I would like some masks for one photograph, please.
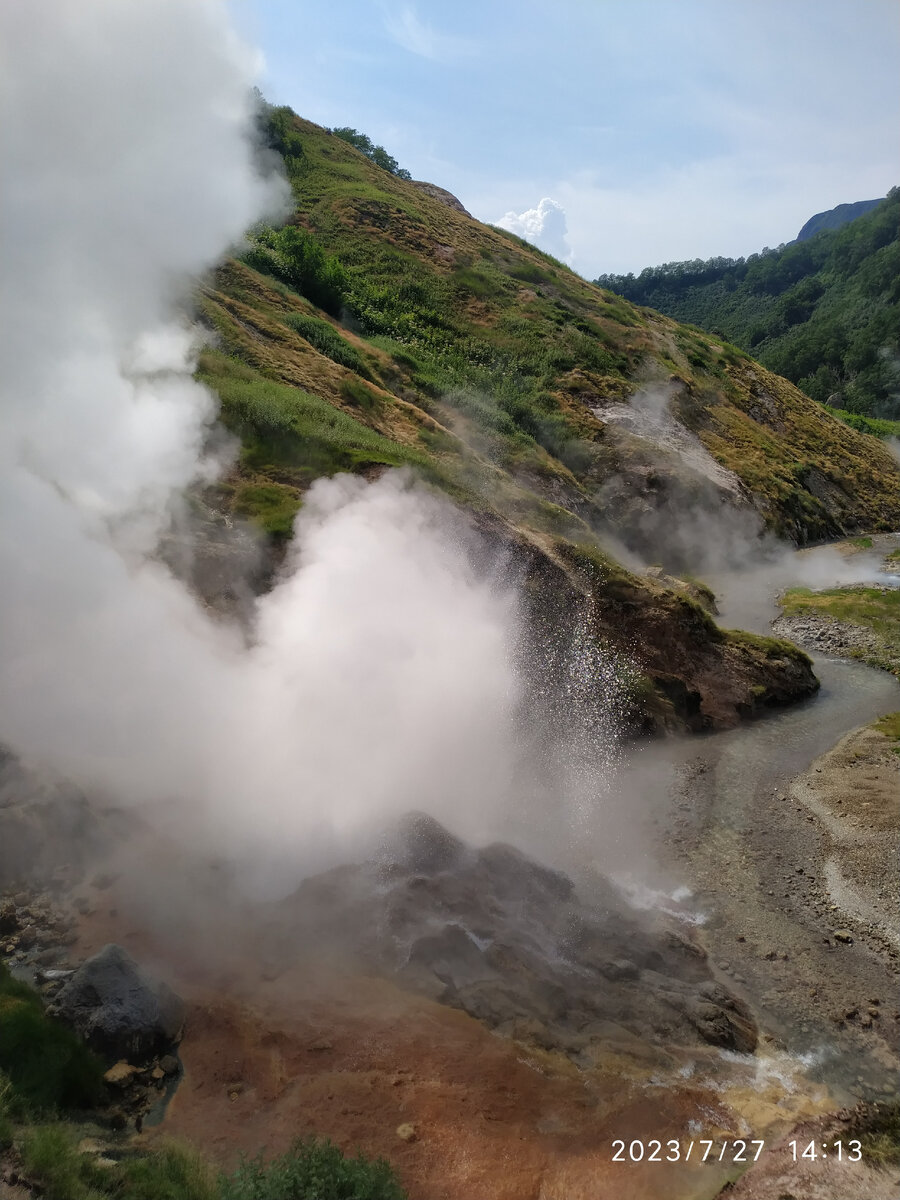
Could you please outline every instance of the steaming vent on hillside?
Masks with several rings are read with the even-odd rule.
[[[291,547],[274,585],[253,607],[250,636],[207,612],[156,553],[186,517],[184,490],[209,485],[228,467],[233,450],[216,429],[216,397],[191,377],[203,332],[187,323],[191,289],[259,217],[286,212],[287,187],[276,171],[260,175],[251,87],[256,62],[232,36],[214,0],[128,5],[98,0],[86,6],[20,6],[4,15],[4,207],[2,341],[6,427],[2,450],[0,713],[1,738],[24,760],[116,805],[136,805],[168,835],[259,865],[270,883],[277,862],[294,872],[348,854],[363,831],[421,806],[476,841],[524,826],[541,804],[534,755],[535,731],[522,733],[525,692],[518,596],[507,564],[482,546],[459,514],[404,476],[319,480],[306,497]],[[579,760],[575,801],[558,795],[559,827],[589,802],[588,751],[602,765],[615,741],[614,718],[607,712],[584,738],[570,687],[567,730],[555,762]],[[610,707],[616,702],[617,670],[611,661],[602,665]]]

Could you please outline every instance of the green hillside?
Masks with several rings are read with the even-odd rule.
[[[850,412],[900,420],[900,189],[895,189],[878,206],[837,230],[820,232],[807,239],[742,259],[717,258],[674,263],[646,269],[637,276],[603,276],[597,282],[635,302],[727,337],[772,370],[789,379],[816,400]]]
[[[622,647],[636,663],[634,716],[645,724],[717,725],[809,690],[808,666],[789,645],[724,634],[686,590],[628,572],[601,550],[599,539],[611,532],[627,542],[655,516],[641,549],[663,561],[679,505],[722,506],[721,488],[671,450],[610,417],[649,388],[662,394],[700,456],[729,480],[728,503],[798,542],[900,524],[900,470],[881,444],[848,428],[733,346],[642,310],[589,283],[524,241],[474,220],[442,198],[438,189],[396,176],[340,138],[282,109],[267,109],[266,137],[283,156],[297,205],[285,229],[258,228],[241,258],[225,262],[199,296],[202,317],[216,332],[215,344],[201,357],[200,374],[221,396],[223,419],[242,439],[241,457],[216,502],[260,524],[276,541],[286,535],[308,485],[320,475],[349,470],[371,477],[388,467],[406,466],[473,513],[484,534],[512,552],[524,570],[535,615],[588,613],[599,638]]]

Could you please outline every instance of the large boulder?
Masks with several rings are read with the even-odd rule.
[[[75,972],[56,997],[55,1006],[59,1016],[74,1028],[95,1051],[112,1060],[125,1059],[134,1063],[145,1062],[172,1049],[180,1039],[184,1020],[184,1003],[167,985],[148,976],[121,946],[109,943]]]
[[[308,879],[279,905],[281,920],[273,923],[268,953],[273,963],[288,963],[311,948],[358,962],[436,1001],[460,1008],[497,1031],[567,1053],[579,1065],[590,1065],[595,1048],[607,1044],[611,1034],[649,1044],[691,1045],[699,1041],[748,1054],[756,1046],[757,1030],[748,1007],[713,980],[705,952],[685,927],[670,928],[666,918],[634,910],[613,886],[600,878],[584,879],[580,891],[572,879],[508,845],[496,843],[479,849],[465,844],[426,813],[414,812],[404,817],[386,838],[377,861],[336,868]]]

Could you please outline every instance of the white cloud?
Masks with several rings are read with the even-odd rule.
[[[420,19],[413,5],[404,5],[396,12],[388,13],[385,18],[385,29],[396,43],[409,52],[433,61],[445,60],[472,53],[476,46],[470,39],[440,32]]]
[[[555,200],[549,197],[543,197],[535,208],[529,209],[521,213],[509,212],[494,222],[498,226],[518,235],[559,259],[566,262],[571,262],[573,256],[569,242],[566,213],[563,207]]]

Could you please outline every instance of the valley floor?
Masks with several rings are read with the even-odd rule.
[[[72,963],[114,940],[170,981],[188,1004],[180,1083],[143,1124],[109,1136],[120,1147],[151,1148],[174,1136],[225,1167],[262,1149],[279,1153],[300,1135],[316,1134],[393,1163],[414,1200],[712,1200],[729,1184],[741,1200],[775,1200],[788,1194],[819,1200],[885,1200],[897,1193],[898,1165],[790,1162],[789,1140],[835,1138],[853,1127],[861,1106],[896,1106],[900,1065],[900,946],[895,925],[900,893],[896,869],[900,835],[900,716],[882,717],[898,699],[895,679],[857,664],[818,660],[823,687],[817,699],[727,733],[648,744],[633,759],[658,790],[651,804],[628,820],[645,825],[639,850],[653,867],[643,882],[677,894],[670,916],[690,923],[715,979],[751,1007],[761,1034],[756,1054],[650,1043],[612,1022],[592,1065],[580,1070],[560,1049],[499,1036],[465,1013],[317,957],[281,963],[262,947],[253,916],[164,846],[134,841],[119,870],[87,875],[59,899]],[[766,1139],[759,1164],[646,1162],[651,1142],[704,1140]],[[171,908],[180,885],[195,923],[172,925]],[[646,1161],[614,1161],[616,1139],[636,1148]],[[0,1199],[17,1194],[0,1180]]]
[[[897,1005],[898,957],[887,918],[897,898],[888,863],[897,846],[900,761],[889,736],[868,726],[849,734],[797,777],[773,788],[767,781],[745,798],[754,818],[747,824],[720,808],[728,789],[728,743],[720,754],[722,734],[680,768],[671,826],[679,872],[693,881],[695,907],[709,916],[700,936],[722,981],[752,1004],[764,1035],[752,1058],[704,1048],[681,1050],[611,1038],[606,1055],[589,1071],[579,1071],[563,1055],[498,1037],[467,1015],[405,992],[386,981],[335,970],[320,961],[275,969],[252,954],[252,931],[236,924],[200,957],[189,941],[178,951],[138,929],[125,878],[105,888],[83,888],[75,959],[116,939],[141,961],[159,963],[190,1006],[182,1052],[185,1074],[160,1123],[121,1137],[149,1147],[170,1136],[188,1141],[218,1163],[232,1164],[239,1154],[282,1150],[297,1136],[315,1133],[392,1161],[416,1200],[596,1200],[600,1197],[712,1197],[742,1169],[726,1164],[613,1163],[613,1142],[700,1138],[767,1138],[766,1154],[739,1194],[768,1200],[768,1181],[812,1175],[808,1162],[792,1174],[783,1164],[794,1128],[862,1098],[895,1101],[900,1010]],[[886,1197],[894,1177],[844,1165],[847,1196]]]

